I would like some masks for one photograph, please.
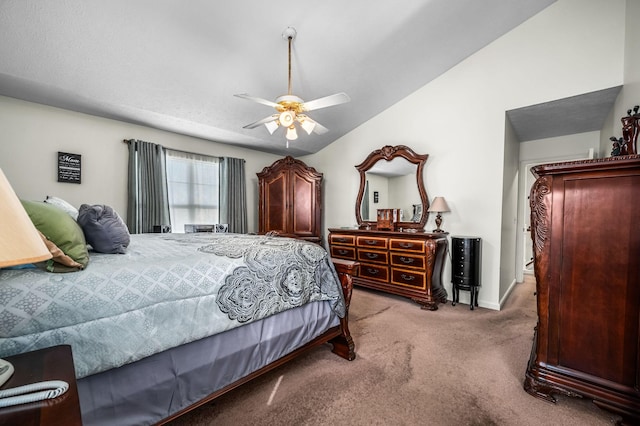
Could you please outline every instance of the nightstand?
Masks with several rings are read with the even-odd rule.
[[[64,426],[82,425],[78,394],[71,348],[69,345],[61,345],[3,358],[14,365],[15,373],[0,389],[6,389],[37,382],[51,380],[63,380],[69,384],[69,390],[57,398],[53,399],[8,407],[0,408],[0,425],[14,425],[29,426],[33,425]]]

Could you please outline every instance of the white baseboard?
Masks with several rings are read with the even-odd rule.
[[[514,279],[507,290],[503,296],[500,300],[499,307],[498,309],[501,310],[503,307],[506,301],[515,287],[517,283],[518,282]]]

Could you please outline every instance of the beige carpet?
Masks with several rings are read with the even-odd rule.
[[[522,385],[531,347],[536,316],[533,278],[529,277],[513,291],[504,309],[500,312],[481,308],[471,311],[466,304],[442,305],[437,312],[424,311],[408,299],[356,288],[351,303],[350,328],[356,344],[357,359],[349,362],[331,353],[328,347],[317,348],[300,358],[174,421],[172,425],[514,425],[610,425],[618,418],[597,408],[590,401],[558,396],[558,404],[552,404],[533,397],[524,391]]]

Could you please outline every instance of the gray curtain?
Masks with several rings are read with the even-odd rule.
[[[236,158],[222,157],[220,165],[220,223],[225,223],[229,225],[228,232],[237,233],[246,233],[248,228],[246,187],[245,170],[245,160]]]
[[[136,140],[129,140],[128,190],[127,225],[131,234],[154,232],[154,226],[170,225],[169,210],[166,176],[165,158],[162,145]]]

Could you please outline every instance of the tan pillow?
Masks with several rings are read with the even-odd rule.
[[[46,238],[42,232],[38,231],[43,241],[52,255],[52,259],[45,262],[41,262],[49,272],[70,272],[83,269],[83,265],[75,261],[64,253],[56,244]]]

